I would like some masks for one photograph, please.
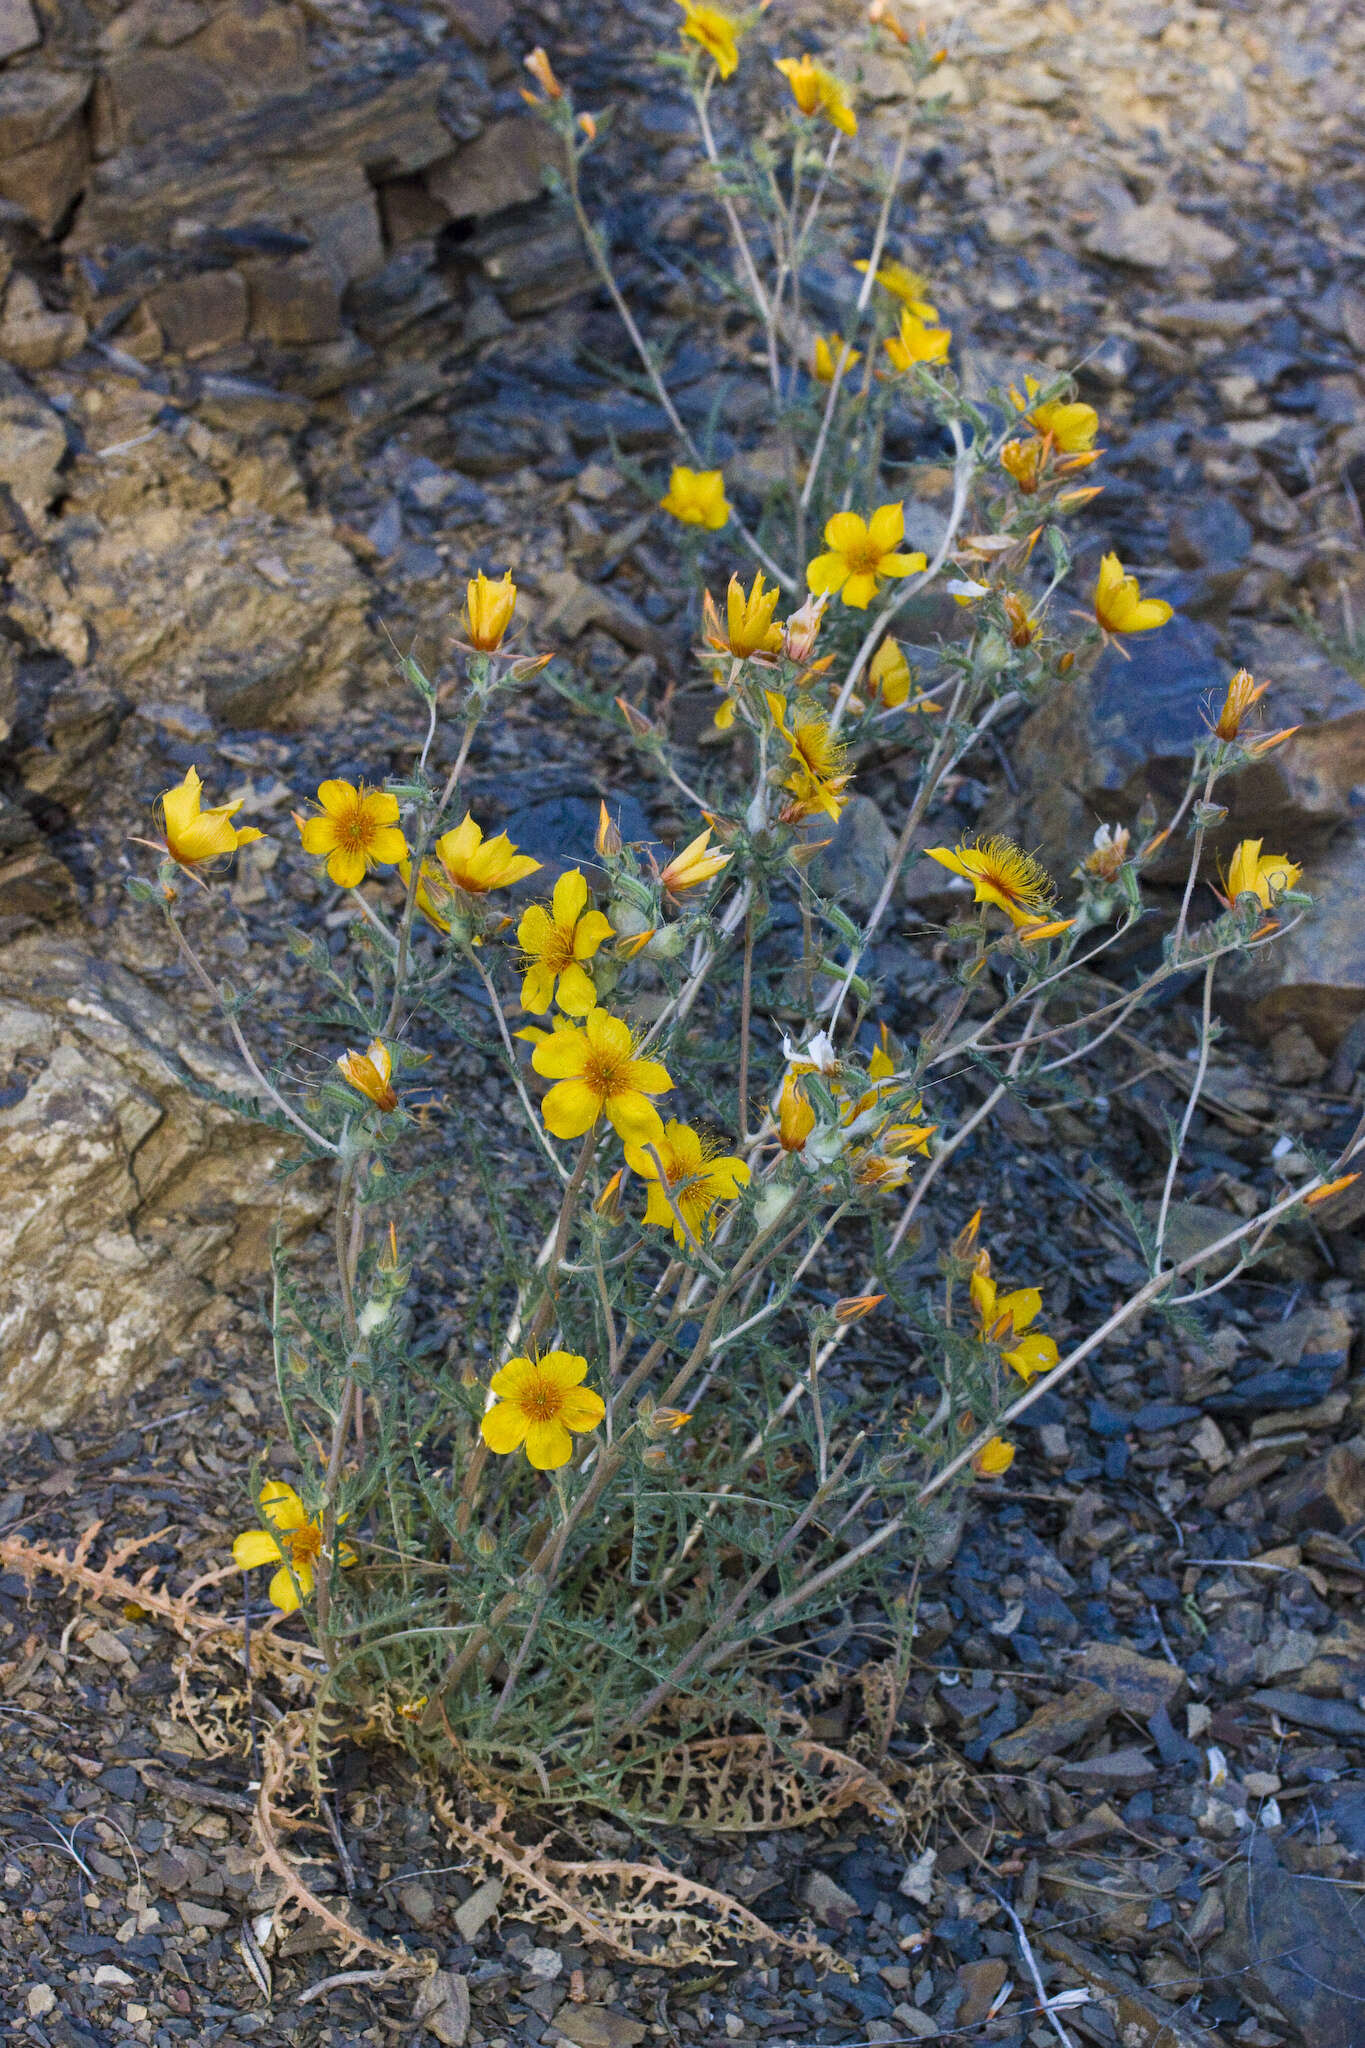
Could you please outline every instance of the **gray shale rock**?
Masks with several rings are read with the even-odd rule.
[[[327,1208],[327,1193],[310,1174],[278,1175],[296,1145],[207,1098],[205,1088],[247,1093],[241,1071],[174,1008],[125,971],[60,941],[32,935],[0,954],[0,1168],[7,1196],[0,1222],[0,1421],[56,1423],[87,1407],[96,1395],[119,1396],[163,1369],[181,1345],[213,1329],[229,1307],[223,1292],[239,1280],[259,1283],[276,1229],[287,1239],[310,1227]]]

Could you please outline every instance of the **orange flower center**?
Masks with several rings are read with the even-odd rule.
[[[547,1376],[537,1375],[515,1396],[516,1404],[530,1420],[536,1423],[544,1423],[554,1420],[559,1414],[564,1404],[564,1389]]]
[[[339,848],[350,853],[364,853],[373,837],[374,826],[363,798],[343,815],[334,819]]]
[[[288,1559],[297,1575],[303,1566],[313,1566],[320,1556],[322,1547],[322,1531],[320,1525],[310,1522],[290,1531],[276,1533],[281,1550]]]
[[[852,575],[875,573],[882,558],[882,551],[869,535],[862,540],[852,544],[843,551],[845,560]]]
[[[582,1075],[585,1084],[595,1097],[604,1103],[614,1096],[630,1088],[630,1056],[590,1047]]]
[[[542,963],[557,975],[574,962],[574,925],[555,925],[548,937]]]

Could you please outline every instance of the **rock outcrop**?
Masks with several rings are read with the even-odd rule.
[[[0,1225],[0,1421],[54,1423],[85,1407],[98,1393],[115,1395],[162,1369],[190,1338],[211,1332],[225,1305],[219,1290],[267,1271],[272,1234],[293,1237],[313,1224],[326,1207],[327,1191],[306,1174],[280,1172],[297,1147],[268,1128],[253,1126],[212,1098],[215,1090],[244,1092],[241,1070],[203,1038],[186,1016],[130,975],[75,946],[36,934],[0,952],[0,1165],[7,1193]]]
[[[129,4],[40,8],[15,0],[0,13],[0,287],[0,357],[28,370],[53,366],[92,343],[111,345],[145,363],[174,360],[244,369],[296,388],[322,392],[363,371],[375,341],[460,295],[441,273],[437,239],[451,223],[468,224],[538,197],[549,136],[509,86],[516,63],[498,44],[511,12],[504,0],[462,0],[427,10],[420,36],[388,10],[337,0],[325,8],[293,0],[129,0]],[[385,302],[380,335],[373,332],[375,296]]]

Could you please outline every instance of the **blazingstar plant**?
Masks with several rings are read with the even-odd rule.
[[[1170,613],[1107,553],[1079,630],[1058,598],[1072,562],[1065,522],[1089,503],[1099,421],[1063,376],[968,401],[929,282],[887,251],[911,116],[834,333],[815,333],[803,307],[802,270],[816,249],[829,269],[824,207],[857,124],[854,92],[806,52],[778,56],[760,144],[720,155],[717,99],[756,39],[756,20],[683,0],[680,65],[735,256],[732,290],[750,318],[787,476],[755,503],[686,428],[583,205],[578,171],[602,124],[575,109],[542,50],[526,61],[564,150],[564,187],[677,444],[661,507],[703,551],[699,662],[715,688],[717,741],[704,791],[650,710],[622,699],[610,714],[670,782],[693,822],[669,858],[627,841],[604,804],[592,866],[549,872],[469,807],[463,785],[475,736],[546,664],[515,641],[521,597],[509,573],[469,581],[452,679],[401,663],[423,717],[408,778],[372,788],[331,777],[296,816],[298,842],[352,914],[341,958],[309,932],[287,937],[326,999],[294,1032],[326,1056],[322,1082],[256,1057],[243,996],[225,996],[226,1022],[262,1107],[334,1181],[331,1272],[276,1257],[274,1342],[292,1472],[257,1475],[258,1522],[234,1546],[241,1567],[269,1569],[268,1600],[313,1634],[330,1693],[521,1801],[591,1798],[628,1813],[640,1762],[741,1717],[783,1740],[771,1675],[844,1620],[903,1639],[922,1537],[943,1489],[1004,1474],[1020,1413],[1143,1311],[1185,1309],[1230,1284],[1284,1216],[1340,1186],[1359,1143],[1188,1257],[1167,1250],[1172,1201],[1214,1038],[1216,973],[1305,913],[1297,863],[1248,839],[1233,855],[1213,914],[1194,916],[1220,782],[1286,736],[1247,728],[1264,686],[1239,671],[1194,751],[1188,790],[1172,818],[1107,823],[1064,884],[1010,838],[935,830],[947,789],[990,732],[1112,641],[1161,628]],[[1156,1218],[1131,1212],[1148,1277],[1061,1355],[1041,1292],[991,1230],[963,1150],[1008,1097],[1055,1100],[1156,990],[1201,975],[1199,1044]],[[212,876],[258,833],[225,804],[204,810],[196,771],[161,799],[160,872],[136,890],[165,917],[191,977],[221,999],[191,930],[213,918]],[[860,919],[820,885],[820,855],[872,749],[902,756],[911,790],[876,900]],[[869,959],[898,918],[910,859],[933,862],[960,903],[938,934],[939,990],[892,1029]],[[1185,831],[1186,886],[1159,965],[1124,987],[1104,959],[1144,913],[1143,871]],[[470,1046],[496,1060],[522,1131],[523,1167],[510,1179],[445,1065]],[[451,1245],[419,1273],[424,1176],[441,1170],[482,1191],[489,1245]],[[852,1399],[837,1354],[870,1317],[897,1331],[897,1373]],[[893,628],[934,587],[958,603],[927,673]],[[926,545],[906,543],[906,472],[885,458],[910,427],[932,452],[909,473]],[[453,1345],[417,1312],[455,1273],[465,1302]],[[944,1250],[932,1280],[906,1258],[935,1207]],[[880,10],[919,78],[936,60]]]

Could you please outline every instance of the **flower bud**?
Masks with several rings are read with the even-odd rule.
[[[549,100],[554,101],[563,97],[562,89],[554,73],[545,49],[538,45],[523,60],[524,67],[542,88]]]
[[[850,1325],[871,1314],[886,1297],[882,1294],[845,1297],[835,1302],[832,1312],[836,1322],[842,1325]]]
[[[623,844],[622,837],[618,826],[610,817],[604,800],[599,801],[599,819],[595,835],[595,850],[603,859],[615,857],[621,853]]]
[[[474,1548],[478,1556],[486,1560],[496,1555],[497,1549],[496,1537],[486,1528],[480,1528],[476,1533],[474,1539]]]

